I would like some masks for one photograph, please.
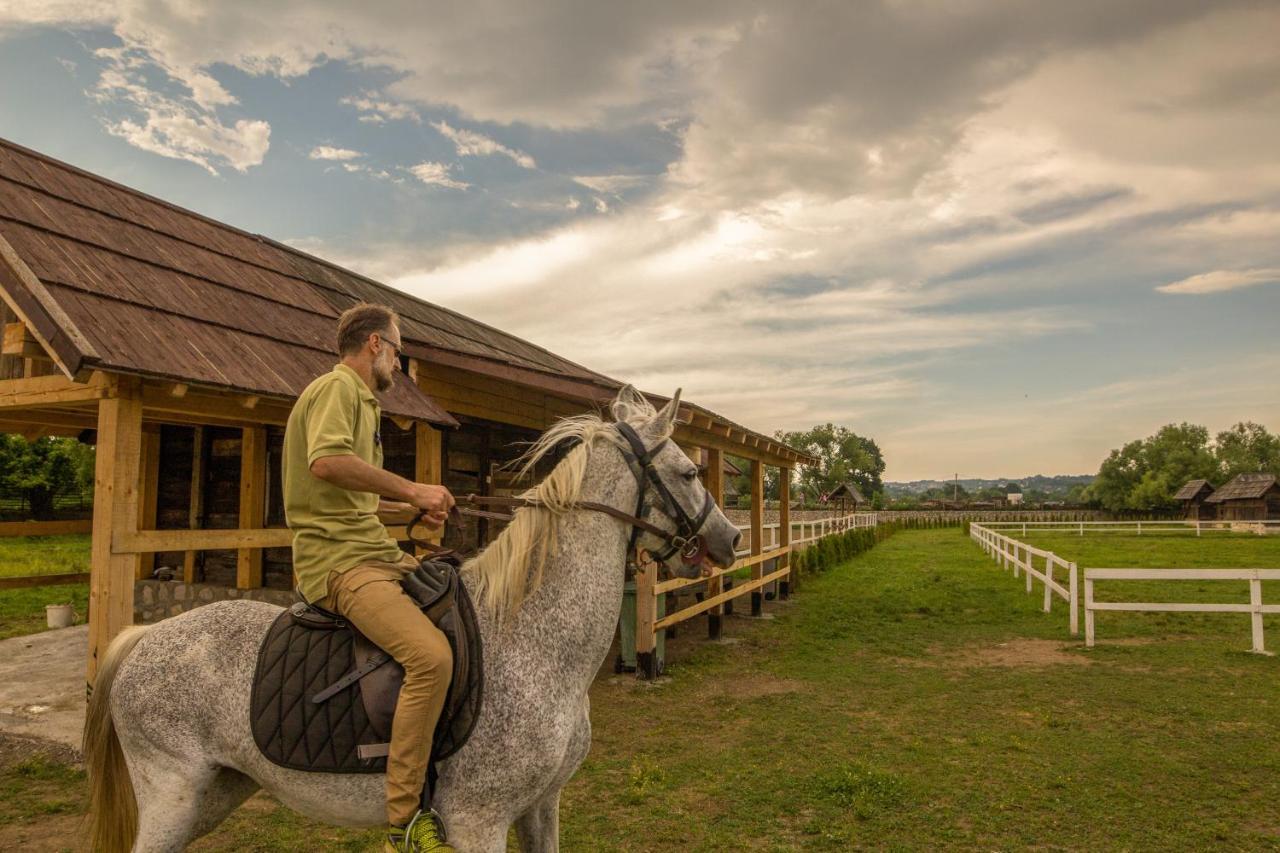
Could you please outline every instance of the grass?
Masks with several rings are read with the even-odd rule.
[[[62,536],[0,538],[0,577],[15,577],[36,575],[78,573],[90,571],[90,535],[66,535]],[[89,585],[82,583],[0,590],[0,639],[35,633],[47,629],[45,606],[51,604],[72,603],[79,621],[83,621],[88,607]]]
[[[1065,613],[1040,613],[1039,602],[955,529],[904,531],[819,577],[807,577],[791,603],[770,605],[774,620],[725,617],[725,633],[737,642],[711,645],[695,639],[698,623],[674,642],[668,677],[651,684],[605,673],[592,688],[593,749],[586,763],[563,791],[561,812],[563,848],[576,851],[646,850],[1051,849],[1276,849],[1280,835],[1280,660],[1240,653],[1248,628],[1238,619],[1193,625],[1180,621],[1174,633],[1151,632],[1139,642],[1084,648],[1067,637]],[[259,797],[193,849],[215,851],[321,849],[375,849],[377,835],[317,827]],[[0,796],[0,820],[13,807]]]

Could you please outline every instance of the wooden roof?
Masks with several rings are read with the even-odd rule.
[[[1218,503],[1229,500],[1262,498],[1269,490],[1277,485],[1277,475],[1266,473],[1241,473],[1218,489],[1206,499],[1206,503]]]
[[[865,502],[866,500],[852,483],[842,483],[835,488],[828,496],[828,501],[839,498],[848,498],[857,503]]]
[[[503,379],[569,398],[598,402],[610,399],[623,384],[510,334],[409,295],[268,238],[248,233],[0,139],[0,285],[67,373],[104,369],[290,399],[335,362],[334,321],[341,312],[360,302],[384,303],[399,313],[406,356]],[[404,376],[380,399],[386,412],[452,426],[457,421]],[[690,403],[682,408],[715,421],[717,434],[739,433],[802,463],[812,461],[808,456]],[[649,395],[659,405],[667,398]]]
[[[1211,493],[1213,488],[1206,479],[1193,479],[1184,484],[1173,497],[1176,500],[1193,500],[1198,497],[1203,489],[1208,488]]]

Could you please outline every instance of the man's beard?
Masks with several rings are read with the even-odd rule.
[[[384,392],[388,390],[392,387],[394,380],[393,372],[388,368],[383,368],[380,364],[376,364],[373,373],[377,392]]]

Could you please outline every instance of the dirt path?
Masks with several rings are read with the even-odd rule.
[[[85,659],[88,625],[0,640],[0,732],[33,736],[77,748],[80,742],[85,710]]]

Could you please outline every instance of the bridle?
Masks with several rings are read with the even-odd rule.
[[[629,562],[635,553],[640,535],[646,531],[667,543],[666,549],[653,557],[660,565],[678,553],[686,564],[695,565],[701,563],[706,551],[701,531],[716,502],[708,491],[703,504],[695,518],[689,515],[662,480],[653,462],[654,458],[671,439],[667,439],[649,450],[634,429],[623,421],[614,425],[629,447],[620,449],[638,484],[637,506],[634,515],[598,502],[580,502],[574,507],[603,513],[628,523],[632,527],[627,551]],[[534,498],[469,495],[458,498],[450,514],[456,524],[463,525],[462,516],[510,521],[514,515],[480,508],[485,507],[519,508],[545,506],[542,502]],[[418,513],[407,527],[406,536],[430,556],[437,559],[458,556],[454,549],[447,549],[414,535],[414,529],[425,520],[425,513]],[[668,531],[648,521],[647,517],[654,507],[646,499],[650,489],[655,493],[662,510],[676,525],[676,532]]]

